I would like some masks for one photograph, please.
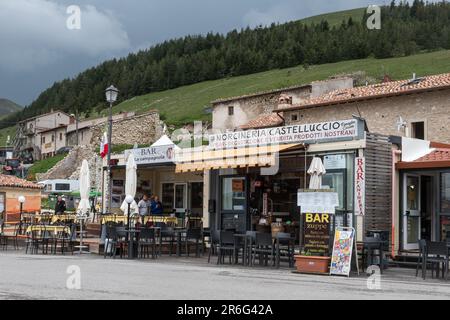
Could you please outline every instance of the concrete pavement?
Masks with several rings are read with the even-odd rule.
[[[349,278],[295,274],[287,269],[278,269],[260,267],[254,268],[235,266],[218,266],[214,263],[208,264],[205,258],[165,257],[155,260],[133,260],[107,259],[94,255],[74,256],[28,255],[11,251],[0,253],[0,299],[220,299],[224,300],[235,299],[392,299],[450,299],[450,281],[431,279],[424,280],[415,277],[415,269],[389,269],[381,276],[380,289],[372,290],[368,288],[366,276],[354,277]],[[79,283],[80,289],[75,289]]]

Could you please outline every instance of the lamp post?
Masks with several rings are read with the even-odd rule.
[[[129,195],[127,195],[125,199],[125,203],[126,202],[128,206],[127,219],[127,240],[129,241],[128,244],[128,256],[131,260],[132,259],[134,255],[134,251],[133,236],[131,235],[130,224],[130,210],[131,204],[134,200],[133,196]]]
[[[134,199],[131,195],[127,195],[125,199],[125,200],[128,205],[127,218],[127,228],[129,231],[130,227],[130,212],[131,204],[134,200]]]
[[[21,194],[18,198],[18,201],[20,205],[20,209],[19,224],[19,233],[23,232],[22,231],[22,217],[23,209],[23,205],[25,202],[25,197],[22,195]]]
[[[108,202],[107,209],[109,214],[111,212],[112,196],[112,184],[111,161],[112,138],[112,121],[113,123],[112,115],[112,107],[114,102],[116,102],[119,90],[112,85],[105,90],[106,100],[109,104],[109,116],[108,139],[108,151],[107,155],[108,171]]]

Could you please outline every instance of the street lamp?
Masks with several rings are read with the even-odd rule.
[[[23,209],[23,205],[25,202],[25,197],[22,195],[21,194],[18,198],[18,201],[20,205],[20,209],[19,224],[19,230],[21,233],[22,225],[22,217]]]
[[[107,155],[108,171],[108,204],[107,208],[109,213],[111,213],[112,195],[112,185],[111,160],[112,138],[112,121],[113,123],[112,114],[112,106],[114,102],[116,102],[119,91],[117,88],[112,85],[105,90],[106,100],[109,104],[109,117],[108,140],[108,151]]]
[[[134,200],[133,196],[129,195],[127,195],[125,199],[125,201],[128,205],[128,211],[127,216],[128,214],[127,225],[129,231],[130,228],[130,211],[131,211],[130,209],[131,205]]]

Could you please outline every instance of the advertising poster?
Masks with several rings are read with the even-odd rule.
[[[330,274],[333,275],[342,275],[349,276],[351,269],[351,263],[353,248],[355,230],[352,228],[336,228],[333,246],[333,251],[331,259]]]

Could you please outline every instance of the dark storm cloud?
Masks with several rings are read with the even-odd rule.
[[[189,34],[205,33],[210,31],[223,33],[236,28],[287,21],[328,12],[366,6],[370,4],[383,3],[383,1],[349,0],[324,1],[320,0],[182,0],[59,0],[0,0],[0,42],[2,46],[0,53],[0,97],[5,97],[22,104],[28,104],[55,81],[74,76],[88,67],[93,66],[110,57],[124,56],[129,52],[145,48],[164,40]],[[68,16],[65,11],[68,5],[78,5],[82,8],[81,23],[81,30],[67,30],[64,23]]]

